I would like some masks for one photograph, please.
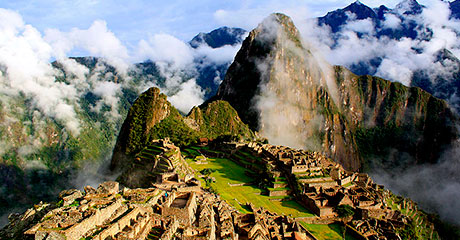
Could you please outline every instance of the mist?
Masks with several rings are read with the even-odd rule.
[[[153,34],[133,45],[122,42],[103,20],[94,21],[88,28],[75,28],[65,31],[50,29],[41,32],[27,22],[16,12],[0,8],[0,127],[12,134],[3,136],[0,140],[2,154],[16,148],[23,161],[19,163],[25,172],[39,172],[45,174],[57,174],[37,159],[26,159],[38,151],[42,142],[54,142],[55,138],[48,138],[45,129],[48,124],[53,123],[63,126],[63,131],[54,133],[77,138],[83,132],[91,127],[100,126],[101,121],[87,127],[81,117],[83,107],[80,101],[85,94],[91,93],[98,97],[95,103],[90,105],[90,112],[104,114],[103,121],[113,122],[112,131],[118,132],[117,124],[126,116],[119,101],[125,89],[129,89],[138,94],[153,86],[160,87],[175,107],[185,114],[194,106],[204,102],[205,91],[197,83],[199,66],[230,63],[241,45],[230,46],[214,49],[204,44],[195,49],[190,47],[187,43],[169,34]],[[421,14],[410,19],[425,27],[417,32],[423,37],[427,28],[432,30],[431,38],[409,38],[393,39],[375,36],[375,27],[369,19],[357,20],[353,15],[339,33],[333,34],[329,28],[318,25],[305,8],[290,8],[286,13],[292,16],[303,38],[305,48],[311,50],[314,57],[309,57],[305,64],[313,64],[319,72],[311,72],[307,80],[326,87],[332,98],[337,101],[336,89],[328,63],[352,67],[360,63],[370,64],[375,58],[382,61],[370,70],[372,74],[410,86],[415,72],[426,69],[430,80],[436,84],[436,77],[456,69],[455,63],[440,64],[436,59],[436,54],[443,49],[448,49],[459,59],[460,45],[458,38],[460,24],[458,20],[449,18],[449,10],[446,2],[434,1]],[[456,200],[460,196],[459,163],[460,149],[456,147],[446,152],[437,164],[416,166],[404,170],[392,169],[387,171],[373,169],[371,174],[376,180],[395,192],[418,201],[423,208],[440,214],[443,219],[460,224],[460,207]],[[311,135],[324,128],[324,119],[317,117],[310,118],[307,125],[299,107],[300,89],[285,85],[287,76],[283,64],[267,66],[264,59],[258,65],[264,79],[273,78],[280,92],[274,91],[275,87],[264,81],[260,87],[260,95],[255,98],[255,105],[260,112],[261,134],[269,138],[271,143],[306,149],[320,149],[318,141],[299,137]],[[91,159],[81,165],[82,171],[71,174],[70,179],[63,177],[63,184],[46,188],[48,182],[44,181],[34,185],[31,180],[29,186],[23,186],[24,190],[42,187],[49,200],[61,190],[70,187],[80,188],[86,185],[96,186],[99,182],[117,177],[104,172],[111,153],[107,152],[99,159]],[[160,77],[165,79],[164,84],[159,84],[157,75],[139,81],[130,74],[137,71],[135,63],[152,60],[159,71]],[[228,23],[228,17],[234,25],[249,27],[259,22],[260,18],[247,19],[220,9],[214,17],[222,23]],[[75,52],[98,57],[95,68],[91,69],[71,58],[70,54]],[[404,22],[396,13],[386,13],[384,29],[401,29]],[[21,138],[16,141],[10,139],[17,125],[24,125],[35,130],[30,134],[21,128]],[[56,79],[65,76],[50,64],[55,60],[62,65],[66,78],[65,82]],[[13,182],[16,178],[13,170],[5,168],[5,182]],[[447,100],[454,108],[459,109],[459,96],[453,94]],[[18,99],[27,103],[25,110],[17,106]],[[281,73],[276,76],[270,76],[269,67]],[[298,49],[292,52],[302,57],[307,54]],[[284,45],[294,45],[284,35]],[[220,83],[220,72],[215,73],[215,82]],[[26,112],[31,117],[24,122],[22,117]],[[272,37],[278,34],[275,30],[267,35]],[[252,15],[248,11],[241,12],[245,16]],[[7,211],[24,210],[20,208]],[[34,199],[23,205],[31,204]]]
[[[391,169],[387,170],[379,169],[373,169],[370,173],[371,177],[378,183],[383,185],[387,188],[400,195],[408,197],[417,202],[422,209],[429,212],[439,214],[442,219],[460,226],[460,202],[457,200],[460,199],[460,177],[458,174],[460,170],[460,144],[458,141],[453,147],[445,152],[437,164],[428,164],[412,166],[405,170]]]
[[[333,70],[331,66],[322,60],[321,56],[311,50],[307,43],[300,39],[300,43],[295,43],[283,29],[273,14],[262,22],[257,29],[261,31],[258,38],[270,42],[276,41],[274,48],[266,59],[258,59],[258,69],[261,74],[261,82],[259,86],[259,94],[253,98],[254,104],[259,113],[259,130],[261,135],[269,140],[271,144],[289,146],[295,148],[320,151],[322,143],[320,139],[316,137],[319,132],[323,131],[325,126],[323,117],[316,113],[316,103],[308,102],[308,95],[312,94],[320,86],[325,88],[334,100],[338,99],[337,87],[332,77]],[[293,33],[294,36],[301,33]]]
[[[434,1],[419,15],[407,17],[424,27],[418,30],[419,37],[413,39],[405,37],[398,39],[391,39],[387,37],[376,37],[375,27],[369,19],[357,20],[352,14],[341,31],[335,34],[326,26],[319,26],[317,20],[309,18],[308,14],[294,14],[293,19],[304,39],[304,43],[317,59],[321,59],[321,54],[329,62],[336,65],[343,65],[351,69],[362,63],[370,65],[370,73],[392,81],[400,82],[407,86],[412,86],[414,74],[420,71],[426,71],[432,84],[438,84],[440,76],[450,76],[458,70],[458,64],[449,60],[441,62],[436,58],[441,50],[448,49],[456,58],[460,57],[458,38],[460,31],[459,20],[450,18],[448,3],[440,1]],[[460,206],[457,200],[460,196],[460,178],[458,178],[460,149],[458,143],[444,153],[437,163],[412,166],[407,168],[388,169],[374,168],[369,172],[375,181],[398,194],[413,199],[426,211],[439,214],[442,219],[460,226]],[[262,82],[260,89],[260,95],[255,98],[255,103],[260,113],[260,133],[269,139],[270,143],[312,150],[317,149],[317,144],[300,139],[299,135],[308,134],[306,130],[299,127],[302,123],[299,106],[294,98],[299,96],[295,89],[286,86],[286,76],[290,69],[281,69],[278,65],[270,66],[266,63],[273,59],[264,59],[258,66],[265,82],[270,76],[272,83]],[[386,13],[383,28],[392,29],[401,29],[404,23],[396,13]],[[453,111],[458,113],[459,105],[458,92],[451,95],[434,91],[433,95],[445,99],[450,105]],[[322,129],[321,123],[325,119],[312,119],[310,129]],[[334,85],[328,85],[329,91],[336,103]],[[431,38],[425,38],[426,28],[432,32]],[[374,59],[382,59],[376,67],[371,64]],[[324,76],[327,76],[327,67],[322,67]],[[278,75],[270,75],[273,68]]]
[[[457,112],[460,108],[460,103],[458,99],[458,90],[452,89],[448,91],[442,87],[446,84],[451,84],[459,68],[458,63],[449,59],[440,59],[440,55],[445,49],[451,52],[456,58],[460,58],[460,45],[457,38],[460,33],[460,20],[450,17],[451,14],[448,1],[431,0],[428,5],[424,7],[419,15],[407,15],[402,13],[409,10],[405,4],[399,5],[393,11],[385,13],[382,22],[382,26],[376,26],[371,18],[357,19],[353,13],[348,12],[348,18],[343,26],[341,26],[338,32],[333,33],[330,27],[326,25],[318,26],[318,19],[300,20],[298,16],[295,19],[304,38],[323,54],[328,62],[335,65],[342,65],[360,74],[369,74],[393,81],[400,82],[407,86],[419,86],[420,82],[413,82],[421,73],[425,74],[427,83],[432,86],[428,91],[434,95],[447,101]],[[404,36],[395,38],[380,34],[384,32],[392,32],[405,31],[412,23],[420,27],[414,28],[414,38]],[[304,14],[303,19],[309,19]]]

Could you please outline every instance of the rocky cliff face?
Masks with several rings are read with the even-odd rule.
[[[439,152],[444,144],[448,144],[456,135],[453,125],[454,117],[444,102],[435,98],[418,88],[409,88],[400,84],[369,76],[356,76],[343,67],[333,67],[315,56],[312,50],[304,43],[290,18],[281,14],[273,14],[251,32],[238,53],[214,99],[226,100],[235,108],[243,121],[247,123],[253,130],[257,130],[275,144],[281,144],[325,152],[343,164],[346,168],[357,170],[363,167],[364,158],[386,158],[391,151],[404,154],[394,154],[394,162],[400,162],[405,155],[410,161],[425,162],[435,161]],[[390,144],[378,146],[384,142]]]
[[[376,77],[355,75],[343,67],[334,67],[339,94],[339,113],[345,120],[355,140],[359,156],[365,164],[374,159],[371,163],[384,167],[407,166],[408,164],[429,162],[434,163],[438,158],[443,149],[458,137],[455,126],[457,119],[443,100],[438,99],[418,87],[408,87],[396,82],[392,82]]]

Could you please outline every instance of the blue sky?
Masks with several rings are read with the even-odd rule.
[[[13,0],[0,0],[0,7],[18,12],[23,18],[26,24],[30,24],[43,33],[45,29],[52,28],[67,32],[73,28],[87,29],[96,20],[103,20],[107,23],[107,27],[126,45],[135,45],[141,39],[145,39],[154,34],[167,33],[185,41],[189,40],[199,32],[207,32],[224,25],[247,28],[253,28],[262,18],[274,11],[298,14],[303,14],[307,17],[321,16],[332,10],[344,7],[354,1],[325,0],[321,1],[314,0],[254,1],[226,1],[204,0],[193,1],[187,0],[171,0],[167,1],[151,0],[75,0],[71,1],[53,0]],[[364,0],[362,2],[373,7],[381,5],[383,1],[369,0]],[[399,1],[384,1],[385,6],[392,7]]]

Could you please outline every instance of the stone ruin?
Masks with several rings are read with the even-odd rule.
[[[329,223],[340,220],[334,210],[336,206],[347,205],[352,206],[355,212],[353,219],[345,226],[358,239],[400,239],[398,229],[403,228],[412,221],[409,217],[389,207],[388,201],[390,192],[375,184],[367,174],[349,172],[320,153],[298,150],[254,142],[221,145],[218,151],[202,151],[204,158],[216,155],[238,161],[250,170],[255,165],[266,165],[267,174],[274,177],[275,181],[268,195],[278,197],[289,196],[317,215],[316,217],[295,219],[276,214],[249,204],[250,214],[240,213],[217,195],[202,189],[200,182],[194,176],[194,172],[185,161],[178,148],[166,140],[157,140],[139,153],[133,166],[120,177],[125,187],[114,181],[102,183],[97,189],[85,187],[84,192],[73,189],[64,191],[59,195],[60,201],[56,204],[40,204],[29,210],[22,216],[12,216],[9,227],[25,228],[23,239],[51,240],[72,239],[214,239],[316,239],[309,231],[299,224],[297,220],[309,223]],[[251,152],[246,161],[233,157],[239,148]],[[415,208],[413,215],[417,213],[417,208],[403,200],[399,207]],[[436,238],[437,234],[431,225],[430,238]],[[414,221],[429,225],[420,217]]]
[[[410,220],[399,211],[389,207],[385,200],[385,195],[388,191],[384,190],[382,186],[375,184],[367,174],[348,171],[321,153],[292,149],[288,147],[253,142],[244,144],[234,144],[230,154],[234,153],[239,149],[249,149],[252,154],[263,160],[265,164],[270,166],[271,175],[277,178],[283,178],[287,179],[286,183],[274,183],[274,189],[269,192],[269,196],[278,196],[273,194],[277,187],[289,188],[293,190],[284,192],[284,194],[292,194],[299,203],[318,216],[314,219],[302,219],[310,223],[340,221],[333,208],[344,204],[353,207],[355,212],[354,219],[347,227],[360,239],[400,239],[397,228],[404,228]]]
[[[168,183],[182,183],[186,182],[194,177],[194,172],[185,161],[179,148],[172,144],[169,139],[152,140],[151,143],[137,154],[133,163],[129,168],[122,173],[118,180],[127,186],[133,188],[142,187],[146,188],[151,187],[156,184],[164,184],[168,186],[173,186]]]
[[[311,234],[293,219],[286,216],[281,216],[250,205],[253,213],[247,214],[241,214],[218,196],[205,191],[198,192],[179,189],[171,191],[166,191],[158,188],[120,189],[119,182],[104,182],[96,189],[87,186],[84,192],[73,190],[63,192],[60,197],[62,205],[48,212],[34,225],[25,231],[26,238],[33,238],[39,240],[64,240],[95,239],[100,240],[119,239],[192,239],[310,239]]]

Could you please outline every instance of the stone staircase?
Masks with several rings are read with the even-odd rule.
[[[288,198],[286,198],[288,195],[289,197],[292,192],[291,188],[290,188],[286,178],[279,176],[277,177],[275,177],[275,179],[272,183],[272,187],[270,188],[268,188],[270,197],[277,197],[272,199],[274,200],[283,200]]]

